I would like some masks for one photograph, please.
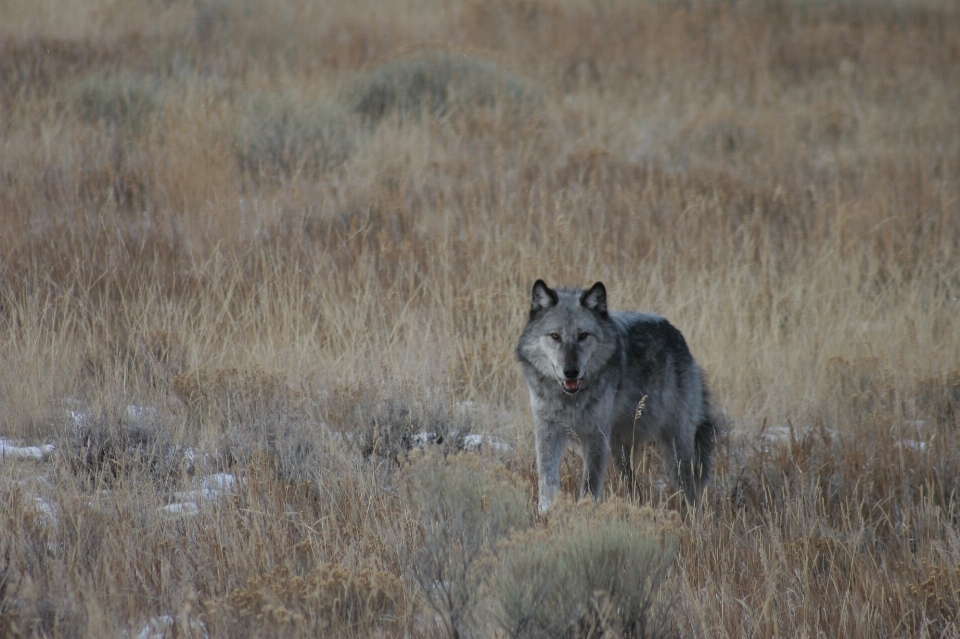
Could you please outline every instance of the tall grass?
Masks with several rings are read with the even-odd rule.
[[[567,619],[570,636],[956,636],[960,622],[958,513],[960,378],[960,11],[948,0],[738,2],[323,2],[11,2],[0,8],[0,430],[7,445],[57,444],[41,461],[7,451],[0,465],[0,634],[35,636],[330,634],[520,636],[517,619]],[[511,352],[524,321],[530,284],[540,276],[552,283],[607,284],[612,308],[661,312],[684,332],[728,424],[702,510],[686,512],[665,541],[660,526],[672,505],[653,449],[639,456],[641,516],[613,472],[602,511],[587,527],[533,521],[535,470],[528,399]],[[536,574],[511,543],[534,538],[563,557],[597,550],[596,530],[628,556],[653,558],[631,572]],[[528,612],[505,614],[504,592],[524,603],[526,576],[562,581],[579,603],[547,598]],[[606,578],[633,579],[647,589],[618,603]],[[562,466],[565,492],[575,493],[578,461],[571,455]],[[556,629],[539,620],[525,636]]]

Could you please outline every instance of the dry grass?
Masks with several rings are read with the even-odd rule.
[[[674,531],[676,554],[654,597],[656,618],[623,618],[611,592],[593,597],[563,632],[585,636],[669,635],[715,637],[954,637],[960,634],[960,443],[960,12],[950,0],[653,2],[550,0],[343,2],[146,2],[0,2],[0,436],[26,444],[56,443],[56,452],[40,460],[0,458],[0,634],[54,637],[362,634],[378,636],[519,636],[497,605],[493,575],[524,565],[499,538],[542,539],[552,548],[577,548],[583,530],[533,522],[535,481],[528,400],[512,354],[532,281],[607,284],[613,306],[664,313],[684,332],[730,425],[702,512],[687,512]],[[654,522],[673,504],[649,450],[639,494]],[[459,561],[458,622],[439,598],[452,583],[426,574],[437,558]],[[611,476],[606,507],[626,512],[627,489]],[[408,452],[424,445],[445,453],[481,447],[443,461]],[[640,549],[658,540],[657,524],[637,524]],[[577,461],[565,463],[564,488],[573,493]]]

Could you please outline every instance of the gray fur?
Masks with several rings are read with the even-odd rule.
[[[584,460],[580,496],[592,495],[597,501],[601,498],[605,471],[611,452],[619,470],[633,487],[633,451],[651,439],[658,442],[673,484],[693,503],[698,499],[709,476],[716,434],[702,373],[693,358],[681,333],[662,317],[648,313],[607,311],[605,287],[599,281],[589,290],[567,288],[551,289],[540,279],[533,286],[530,315],[515,351],[527,381],[535,426],[540,512],[546,512],[559,492],[559,465],[567,444],[572,444]],[[644,406],[638,420],[637,411],[642,400]]]

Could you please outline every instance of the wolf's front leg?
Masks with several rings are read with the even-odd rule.
[[[538,509],[541,515],[545,514],[560,491],[559,467],[567,442],[567,435],[562,426],[555,424],[538,422],[535,434],[537,459],[539,504]]]
[[[580,495],[581,499],[590,494],[598,502],[602,497],[603,483],[610,452],[609,438],[599,431],[583,439],[582,445],[583,463],[583,471]]]

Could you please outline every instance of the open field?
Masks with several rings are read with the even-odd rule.
[[[957,637],[960,633],[960,293],[960,8],[953,0],[643,0],[347,1],[265,0],[0,0],[0,636],[101,637],[377,636],[382,637]],[[667,489],[655,450],[643,453],[637,504],[611,471],[604,504],[563,505],[546,522],[536,519],[533,432],[526,391],[513,352],[537,277],[551,284],[607,284],[612,308],[660,312],[684,333],[725,419],[716,472],[701,511],[684,510]],[[580,462],[571,454],[564,466],[564,490],[573,494]]]

